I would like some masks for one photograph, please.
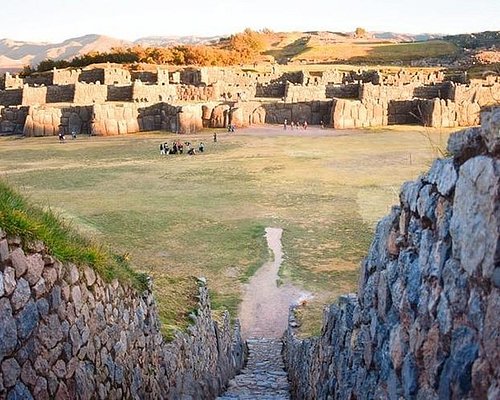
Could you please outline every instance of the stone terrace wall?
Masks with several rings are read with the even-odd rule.
[[[188,334],[181,334],[171,343],[166,343],[161,335],[156,304],[150,290],[140,294],[134,290],[115,281],[108,285],[89,268],[78,268],[74,265],[63,265],[49,255],[40,242],[21,247],[20,239],[6,236],[0,228],[0,361],[1,365],[0,384],[0,397],[11,399],[73,398],[78,399],[114,399],[131,398],[154,399],[214,399],[229,379],[242,367],[244,350],[238,328],[233,332],[226,312],[219,324],[212,321],[207,287],[200,286],[198,310]]]
[[[27,106],[37,105],[41,105],[46,104],[47,92],[47,86],[37,87],[26,86],[22,89],[22,100],[21,104]]]
[[[28,107],[18,106],[14,106],[6,107],[0,106],[0,133],[22,133],[23,131],[27,115],[28,115]]]
[[[71,132],[89,134],[91,127],[91,122],[93,114],[93,106],[77,106],[57,107],[43,106],[39,107],[33,106],[29,108],[23,132],[27,136],[51,136],[56,135],[60,132],[66,134],[70,134]]]
[[[438,99],[432,99],[434,100],[421,101],[420,104],[423,120],[425,126],[440,127],[449,127],[470,126],[479,124],[481,106],[476,102],[468,102],[466,101],[458,103],[450,100]]]
[[[344,98],[359,99],[359,95],[360,85],[358,84],[353,83],[349,84],[327,84],[326,87],[325,94],[327,98]]]
[[[170,102],[177,99],[177,91],[174,85],[169,85],[145,84],[136,81],[132,86],[132,101],[151,102],[155,103],[168,101]]]
[[[470,103],[478,103],[481,107],[500,103],[500,83],[485,84],[485,80],[479,82],[473,82],[467,85],[461,85],[451,84],[449,99],[457,103],[461,103],[465,102]]]
[[[108,86],[105,85],[89,84],[77,82],[75,85],[74,97],[73,102],[76,104],[84,104],[88,105],[96,103],[105,103],[108,99]]]
[[[499,399],[500,395],[500,246],[499,240],[500,226],[500,109],[482,113],[482,126],[453,134],[448,141],[448,150],[454,157],[436,160],[428,173],[415,181],[404,184],[400,196],[401,204],[379,223],[369,252],[361,267],[358,294],[342,297],[338,305],[332,305],[325,312],[322,333],[318,338],[299,340],[290,327],[286,336],[286,356],[293,392],[297,399],[481,399]]]
[[[292,103],[299,102],[303,102],[317,100],[326,100],[326,89],[325,85],[306,85],[294,84],[287,81],[285,88],[285,102]]]
[[[0,90],[0,105],[2,106],[21,105],[22,103],[23,93],[23,89],[8,89],[4,90]]]
[[[174,87],[177,91],[177,99],[183,101],[210,101],[219,99],[219,94],[214,86],[205,86],[183,85],[175,85]]]
[[[381,100],[373,100],[362,102],[358,100],[334,99],[331,110],[331,123],[335,129],[350,129],[354,128],[383,126],[388,125],[389,121],[389,103]]]

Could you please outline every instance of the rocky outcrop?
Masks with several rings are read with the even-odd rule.
[[[134,289],[115,281],[108,285],[91,268],[78,268],[75,264],[64,265],[51,257],[40,242],[23,247],[17,237],[8,237],[0,228],[0,398],[13,399],[120,399],[124,398],[163,399],[209,399],[217,396],[230,378],[242,367],[244,350],[238,326],[231,329],[227,313],[217,323],[212,320],[207,287],[200,285],[198,309],[192,315],[193,323],[187,334],[179,334],[173,342],[166,343],[161,333],[155,301],[150,290],[140,294]]]
[[[297,399],[366,399],[377,398],[400,399],[496,399],[500,397],[500,284],[500,153],[500,108],[481,114],[482,126],[453,134],[448,143],[449,158],[436,160],[428,173],[417,180],[403,185],[398,206],[379,223],[369,252],[361,267],[358,294],[341,297],[339,303],[326,309],[321,337],[299,340],[290,326],[287,332],[285,355],[293,393]]]

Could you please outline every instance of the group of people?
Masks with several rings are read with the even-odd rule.
[[[182,142],[179,140],[173,141],[171,147],[168,142],[162,143],[159,145],[160,153],[161,155],[178,154],[183,154],[185,150],[187,155],[196,155],[196,150],[192,143],[188,141],[186,142]],[[198,152],[203,153],[205,149],[205,146],[203,142],[200,142],[198,146]]]
[[[300,126],[298,121],[292,121],[290,122],[290,126],[291,130],[296,129],[298,130],[299,128],[300,127],[305,130],[307,129],[308,125],[307,121],[305,120],[300,124]],[[284,130],[287,130],[288,125],[288,121],[289,120],[285,119],[283,125]]]

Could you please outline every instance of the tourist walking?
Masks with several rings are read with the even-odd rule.
[[[215,132],[214,131],[213,138],[214,143],[217,142],[217,133]]]

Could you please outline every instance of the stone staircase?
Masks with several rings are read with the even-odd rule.
[[[249,352],[247,364],[235,378],[230,381],[226,392],[221,395],[217,400],[290,400],[290,393],[287,375],[284,369],[284,362],[281,354],[282,348],[282,342],[278,339],[253,338],[247,340]]]

